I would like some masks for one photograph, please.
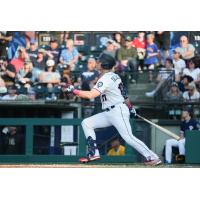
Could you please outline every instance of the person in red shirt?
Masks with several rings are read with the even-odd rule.
[[[139,59],[138,66],[140,67],[140,71],[142,69],[143,71],[144,65],[144,60],[146,48],[147,42],[146,44],[145,33],[144,31],[139,31],[138,33],[138,37],[135,38],[132,42],[132,46],[136,48],[138,53],[138,61]]]
[[[18,49],[18,56],[17,58],[13,58],[10,63],[15,67],[17,74],[19,70],[24,66],[24,62],[27,57],[28,59],[28,56],[26,52],[26,49],[22,47]]]

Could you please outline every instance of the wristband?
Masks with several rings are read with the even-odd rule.
[[[80,90],[74,89],[73,92],[73,94],[78,95],[80,94]]]

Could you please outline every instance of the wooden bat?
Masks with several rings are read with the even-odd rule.
[[[143,117],[137,114],[136,114],[138,117],[142,119],[146,122],[150,124],[164,133],[177,140],[181,139],[180,138],[178,135],[170,131],[169,130],[158,125]]]

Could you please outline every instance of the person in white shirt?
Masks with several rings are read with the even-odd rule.
[[[1,100],[16,100],[16,99],[18,95],[17,94],[17,90],[15,86],[13,85],[14,86],[10,86],[8,89],[8,94],[2,97]]]
[[[188,68],[185,68],[183,71],[183,75],[187,75],[192,77],[193,78],[195,83],[199,83],[200,81],[200,69],[196,66],[196,62],[194,58],[192,59],[188,62]]]
[[[196,89],[196,87],[194,83],[193,82],[188,85],[188,90],[183,93],[183,97],[185,101],[190,101],[188,102],[194,101],[198,101],[200,98],[200,94]]]
[[[173,52],[173,62],[175,73],[175,81],[178,82],[180,81],[181,77],[182,73],[183,75],[183,71],[186,67],[186,64],[184,60],[179,57],[181,57],[180,53],[175,50]]]
[[[169,58],[168,57],[165,61],[165,67],[160,70],[158,75],[156,79],[156,80],[158,83],[158,84],[154,90],[150,92],[146,92],[145,95],[148,97],[154,97],[154,96],[158,90],[162,87],[163,84],[168,78],[173,71],[173,63],[171,59]]]

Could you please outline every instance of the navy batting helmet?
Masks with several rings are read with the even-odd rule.
[[[107,54],[104,53],[100,55],[98,61],[99,59],[100,64],[101,62],[101,67],[104,69],[111,69],[115,66],[116,62],[114,58],[111,56]]]

